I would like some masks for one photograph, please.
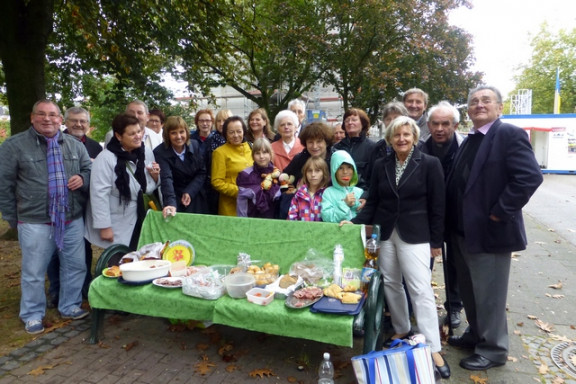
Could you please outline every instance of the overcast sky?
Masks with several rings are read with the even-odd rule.
[[[551,31],[556,31],[561,28],[570,30],[576,27],[576,1],[572,0],[472,0],[475,8],[471,9],[463,8],[454,12],[450,16],[451,23],[464,29],[473,35],[473,46],[476,62],[474,69],[485,73],[485,82],[500,89],[504,96],[514,89],[513,75],[520,73],[515,69],[520,65],[527,64],[532,54],[530,44],[532,39],[544,21],[548,22]],[[552,82],[551,87],[556,85]]]

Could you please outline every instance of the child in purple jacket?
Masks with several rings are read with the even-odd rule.
[[[277,203],[280,196],[280,187],[277,181],[280,171],[274,168],[273,162],[273,153],[272,148],[268,140],[264,138],[260,138],[255,140],[252,147],[252,155],[254,162],[253,166],[247,168],[238,174],[236,183],[239,189],[237,200],[237,217],[274,218],[275,216]]]

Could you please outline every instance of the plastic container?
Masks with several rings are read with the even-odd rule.
[[[227,276],[229,275],[231,270],[237,266],[234,265],[213,265],[208,268],[212,269],[215,273],[215,275],[222,279]]]
[[[265,306],[271,303],[274,299],[274,292],[264,289],[255,287],[249,290],[246,294],[247,300],[252,303],[259,305]]]
[[[318,371],[319,381],[318,379],[318,384],[334,384],[334,367],[330,359],[330,354],[326,351],[323,356],[323,361],[322,361]]]
[[[255,279],[253,275],[246,273],[240,273],[242,272],[228,275],[223,279],[228,295],[233,298],[245,298],[247,292],[255,286]]]

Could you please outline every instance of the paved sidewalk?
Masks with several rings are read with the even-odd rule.
[[[315,383],[318,366],[324,351],[331,351],[338,375],[335,383],[354,383],[355,379],[349,362],[351,357],[361,353],[361,344],[358,339],[354,348],[337,347],[311,341],[272,336],[221,326],[213,326],[205,329],[171,331],[169,322],[163,319],[135,316],[108,315],[105,321],[105,338],[100,345],[88,345],[89,320],[77,321],[66,327],[44,335],[22,348],[0,358],[0,384],[17,383],[248,383]],[[573,341],[558,352],[569,358],[576,355],[576,321],[574,314],[576,292],[576,247],[558,234],[526,215],[526,223],[530,245],[527,250],[514,255],[508,301],[509,305],[510,360],[505,366],[479,372],[472,372],[461,369],[457,362],[468,354],[447,345],[443,348],[452,371],[452,377],[445,383],[571,383],[576,384],[576,369],[568,364],[563,370],[553,362],[550,354],[552,349],[569,341]],[[434,280],[442,284],[441,264],[436,264]],[[557,290],[547,287],[562,281],[562,288]],[[466,328],[464,323],[455,333],[460,334]],[[35,376],[31,373],[43,370],[43,374]],[[552,327],[550,333],[540,329]],[[437,294],[444,295],[440,287]],[[202,368],[206,368],[206,373],[202,375]]]

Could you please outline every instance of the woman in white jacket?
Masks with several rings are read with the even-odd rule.
[[[126,114],[120,114],[113,119],[112,126],[114,135],[106,147],[93,162],[90,187],[90,197],[86,217],[86,229],[85,236],[92,244],[105,248],[113,244],[124,244],[135,250],[137,244],[142,220],[145,214],[145,209],[143,205],[142,193],[152,193],[158,186],[160,169],[154,158],[153,152],[142,143],[142,131],[136,118]]]

